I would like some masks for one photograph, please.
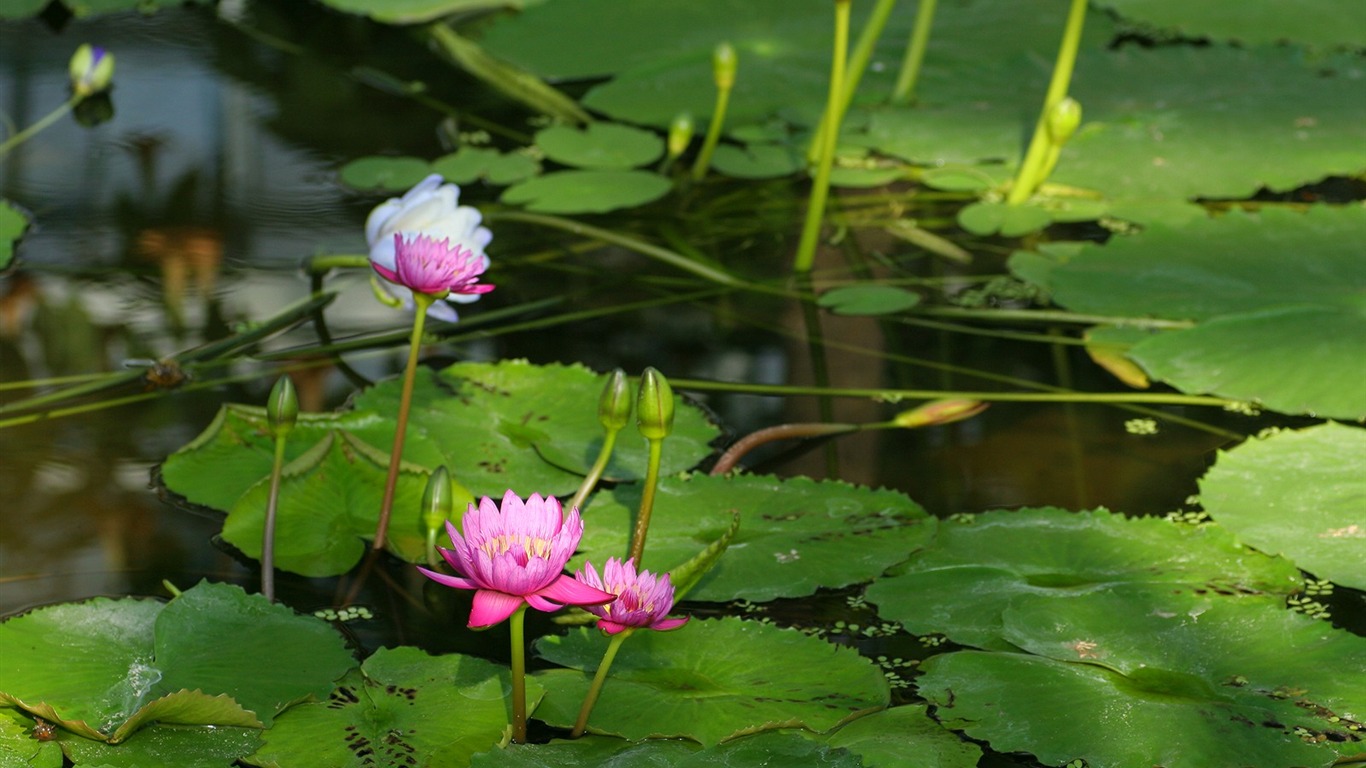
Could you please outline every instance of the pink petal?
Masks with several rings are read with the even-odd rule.
[[[568,605],[596,605],[609,602],[616,599],[616,595],[606,591],[598,589],[578,581],[567,575],[561,575],[547,586],[537,591],[537,595]]]
[[[438,573],[419,566],[417,569],[429,578],[443,585],[461,589],[469,589],[473,590],[481,588],[478,584],[468,579]]]
[[[382,277],[386,280],[393,283],[399,283],[399,277],[397,272],[387,268],[376,262],[372,262],[372,268]]]
[[[659,631],[669,631],[681,627],[689,621],[690,617],[683,617],[679,618],[670,618],[662,619],[650,625],[648,628]]]
[[[475,594],[468,624],[470,628],[480,629],[492,626],[508,618],[525,602],[523,598],[492,590],[480,589]]]
[[[529,594],[524,597],[528,604],[535,609],[544,612],[553,612],[565,607],[561,603],[550,601],[536,594]]]
[[[607,619],[600,619],[597,624],[598,628],[609,635],[614,635],[631,628],[627,625]]]

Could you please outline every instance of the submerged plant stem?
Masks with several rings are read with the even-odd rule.
[[[525,601],[510,617],[509,622],[511,641],[510,657],[512,692],[512,742],[520,744],[526,742],[527,718],[525,683],[525,649],[524,628],[527,605]]]
[[[794,261],[793,271],[800,273],[809,272],[813,262],[827,201],[834,155],[840,127],[840,104],[842,100],[847,56],[851,0],[835,0],[835,40],[831,71],[831,81],[825,114],[818,135],[822,140],[819,147],[816,174],[809,198],[805,221]]]
[[[571,738],[578,738],[583,735],[592,710],[599,696],[615,657],[623,641],[632,634],[633,630],[629,628],[610,637],[609,644],[585,698],[575,725],[571,733]]]
[[[395,436],[381,506],[379,518],[372,547],[376,550],[384,549],[401,462],[401,458],[410,411],[418,358],[427,310],[436,299],[432,296],[414,291],[413,296],[416,310],[409,346],[409,353],[404,374],[403,386],[395,428]]]
[[[916,20],[891,98],[892,102],[898,104],[913,102],[919,75],[928,43],[938,0],[919,0]]]
[[[274,555],[275,533],[279,494],[285,454],[286,438],[282,433],[275,437],[274,453],[268,500],[263,531],[261,567],[261,576],[262,594],[271,602],[275,602],[274,563]]]
[[[656,491],[659,479],[659,470],[662,457],[663,438],[648,440],[649,451],[647,473],[643,487],[641,500],[634,531],[627,559],[633,559],[637,564],[641,563]]]
[[[710,475],[720,475],[729,472],[747,454],[762,445],[781,440],[826,437],[854,432],[866,428],[864,425],[837,423],[795,423],[777,425],[761,429],[744,436],[733,444],[724,452],[710,471]]]
[[[1024,202],[1043,181],[1042,174],[1052,143],[1047,128],[1047,119],[1054,107],[1066,97],[1080,42],[1087,6],[1087,0],[1072,0],[1053,74],[1025,156],[1006,200],[1007,204],[1016,205]]]

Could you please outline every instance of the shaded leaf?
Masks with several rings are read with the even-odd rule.
[[[524,206],[527,210],[548,213],[600,213],[643,205],[663,197],[673,187],[668,179],[653,172],[637,170],[570,170],[554,172],[520,182],[506,189],[500,199],[505,203]]]
[[[821,294],[817,301],[818,305],[841,315],[879,315],[892,314],[906,310],[917,305],[920,301],[920,294],[895,286],[866,283],[833,288]]]
[[[533,141],[545,154],[548,159],[567,165],[590,169],[629,169],[658,160],[664,153],[664,140],[652,132],[626,125],[598,122],[588,124],[583,130],[568,126],[553,126],[537,131]]]

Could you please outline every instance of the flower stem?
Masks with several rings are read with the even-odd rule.
[[[843,94],[848,44],[851,0],[835,0],[835,40],[831,72],[831,81],[825,113],[818,135],[822,140],[819,148],[816,174],[811,191],[805,221],[793,266],[794,272],[805,273],[811,269],[825,211],[835,150],[839,132],[840,106]]]
[[[26,141],[34,135],[48,127],[73,109],[85,97],[73,95],[70,99],[36,122],[24,129],[14,134],[0,144],[0,158],[6,154],[16,146]]]
[[[599,481],[612,454],[616,438],[620,430],[608,430],[605,434],[603,444],[595,462],[582,482],[578,490],[565,509],[581,508],[587,496],[593,489]]]
[[[525,652],[524,627],[527,604],[523,603],[510,617],[509,624],[511,639],[511,671],[513,722],[512,742],[520,744],[526,742],[527,718],[525,683]]]
[[[576,723],[571,733],[571,738],[578,738],[583,735],[592,710],[600,694],[610,668],[623,641],[633,633],[629,628],[619,633],[611,636],[609,644],[585,698]]]
[[[862,77],[868,66],[877,43],[896,4],[896,0],[878,0],[850,54],[846,72],[841,82],[841,92],[836,119],[833,124],[839,126],[848,110]],[[808,161],[815,163],[818,159],[818,152],[824,141],[824,133],[833,122],[823,119],[818,128],[817,134],[808,150]]]
[[[910,103],[914,101],[916,87],[928,42],[935,12],[937,0],[919,0],[915,24],[904,60],[892,93],[892,103]]]
[[[637,566],[641,563],[659,476],[663,438],[648,440],[649,451],[647,473],[643,488],[640,506],[629,552],[628,559],[634,559]]]
[[[401,397],[395,430],[395,435],[379,517],[372,548],[379,551],[384,548],[401,462],[401,458],[412,399],[418,358],[427,310],[436,299],[430,295],[414,292],[413,296],[416,309],[405,370]]]
[[[274,454],[268,500],[264,522],[261,567],[261,576],[262,594],[271,602],[275,602],[274,565],[274,555],[275,533],[279,493],[285,456],[286,438],[285,434],[277,434],[275,438]]]
[[[1006,202],[1011,205],[1017,205],[1026,201],[1043,181],[1042,173],[1049,151],[1051,142],[1047,128],[1047,119],[1056,104],[1066,97],[1081,38],[1088,0],[1072,0],[1062,40],[1052,76],[1039,117],[1036,123],[1030,143],[1015,180],[1007,196]]]

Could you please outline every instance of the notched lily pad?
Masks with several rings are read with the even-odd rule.
[[[343,166],[339,173],[341,180],[347,185],[360,190],[371,190],[387,192],[407,190],[422,180],[432,172],[431,166],[427,161],[414,157],[400,157],[370,156],[356,159]]]
[[[548,213],[601,213],[643,205],[655,201],[667,194],[672,187],[670,180],[656,173],[640,170],[570,170],[550,173],[521,182],[505,190],[500,199],[505,203],[524,206],[527,210]]]
[[[522,152],[503,153],[491,148],[465,146],[451,154],[443,156],[432,162],[431,171],[454,183],[465,184],[484,179],[495,185],[508,185],[534,176],[540,172],[540,163],[529,155]]]
[[[919,294],[896,286],[873,284],[858,284],[835,288],[825,292],[817,300],[818,305],[841,315],[879,315],[892,314],[912,308],[921,302]]]
[[[550,160],[564,164],[589,169],[630,169],[658,160],[664,153],[664,141],[655,133],[623,124],[595,122],[582,129],[561,125],[549,127],[535,133],[534,142]]]

